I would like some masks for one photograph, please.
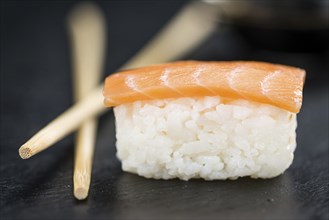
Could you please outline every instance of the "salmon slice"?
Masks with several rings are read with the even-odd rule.
[[[246,61],[212,62],[192,61],[181,61],[177,62],[156,65],[123,71],[111,75],[106,78],[103,93],[105,106],[110,107],[141,100],[147,100],[186,97],[217,96],[232,99],[243,99],[251,101],[273,105],[295,113],[299,113],[302,103],[302,92],[305,79],[305,71],[298,68],[287,66],[262,62]]]

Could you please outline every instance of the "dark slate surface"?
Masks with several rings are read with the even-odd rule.
[[[304,95],[304,102],[302,110],[298,117],[297,140],[298,144],[293,165],[282,175],[276,178],[267,180],[258,180],[243,178],[233,181],[213,181],[193,180],[188,182],[176,180],[151,180],[122,172],[118,161],[115,156],[115,138],[114,117],[111,111],[102,116],[98,132],[90,195],[87,201],[80,202],[75,200],[72,193],[73,137],[69,136],[49,149],[28,160],[20,160],[17,151],[19,146],[52,119],[70,106],[72,102],[71,89],[69,47],[65,25],[66,16],[75,3],[68,1],[29,2],[23,1],[1,2],[1,142],[0,170],[1,178],[0,219],[325,219],[329,219],[328,170],[328,51],[314,54],[310,53],[288,53],[252,47],[229,27],[224,27],[191,54],[187,55],[185,59],[220,60],[243,59],[262,60],[299,66],[307,69],[308,73]],[[99,2],[105,12],[108,23],[108,52],[105,73],[112,72],[137,51],[179,8],[184,3],[180,1],[105,1]]]

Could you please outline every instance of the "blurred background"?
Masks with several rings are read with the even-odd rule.
[[[165,181],[148,180],[121,171],[120,164],[115,155],[115,135],[113,115],[110,111],[101,117],[97,140],[90,195],[86,202],[76,202],[72,196],[73,137],[69,136],[46,151],[26,161],[20,159],[17,152],[19,146],[47,123],[73,104],[72,94],[71,63],[67,16],[80,1],[1,1],[1,76],[0,80],[1,110],[0,185],[1,189],[0,216],[4,219],[26,218],[35,219],[61,218],[65,219],[142,218],[211,219],[220,216],[226,219],[248,218],[253,219],[328,219],[328,179],[328,131],[329,15],[329,0],[255,1],[209,1],[197,1],[203,12],[201,18],[215,24],[215,29],[200,43],[178,59],[213,60],[256,60],[291,65],[306,69],[307,77],[305,86],[303,107],[298,117],[297,146],[294,164],[283,176],[270,180],[254,180],[243,178],[236,181],[207,182],[196,180],[187,182],[175,180]],[[104,13],[106,19],[107,35],[106,55],[103,78],[115,71],[156,35],[168,21],[191,2],[186,0],[168,1],[155,1],[145,0],[125,1],[95,1]]]

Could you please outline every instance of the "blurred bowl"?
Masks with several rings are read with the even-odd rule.
[[[329,47],[328,38],[329,40],[329,1],[315,0],[298,0],[284,1],[266,0],[262,1],[256,0],[234,1],[223,1],[205,0],[204,3],[213,5],[218,12],[219,20],[222,25],[228,25],[239,33],[252,46],[267,49],[291,52],[319,52],[328,51]]]

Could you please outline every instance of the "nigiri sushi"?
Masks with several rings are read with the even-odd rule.
[[[296,146],[296,132],[297,122],[296,115],[300,110],[302,103],[302,92],[305,79],[305,71],[298,68],[282,65],[251,61],[209,62],[195,61],[181,61],[155,65],[122,71],[111,75],[106,78],[103,92],[105,106],[113,107],[116,120],[117,156],[121,161],[123,170],[148,178],[163,179],[178,178],[184,180],[188,180],[192,178],[202,178],[207,180],[226,179],[235,179],[239,177],[249,176],[253,178],[271,178],[282,174],[292,163]]]

